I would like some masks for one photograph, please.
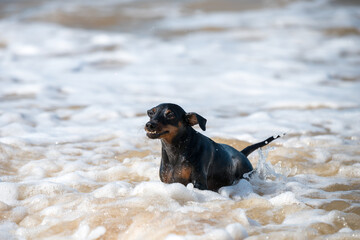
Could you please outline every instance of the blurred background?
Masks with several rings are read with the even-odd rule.
[[[185,239],[211,239],[204,233],[222,229],[226,234],[214,239],[227,239],[225,235],[263,237],[269,234],[277,239],[288,239],[300,233],[308,239],[329,234],[336,239],[354,236],[359,238],[360,220],[360,154],[359,150],[360,116],[360,0],[104,0],[100,1],[78,0],[0,0],[0,191],[8,193],[0,196],[0,236],[9,239],[69,238],[80,239],[110,238],[137,239],[152,236],[156,239],[174,239],[171,234],[190,235]],[[186,111],[196,112],[208,119],[206,135],[240,148],[276,134],[286,133],[266,159],[269,164],[262,182],[252,182],[253,188],[247,196],[236,187],[231,194],[208,195],[188,188],[177,191],[160,184],[157,172],[160,159],[160,143],[146,139],[143,127],[147,120],[146,110],[164,101],[180,104]],[[230,213],[225,218],[217,213],[246,208],[234,218]],[[183,232],[170,228],[171,215],[177,222],[172,226],[186,228]],[[266,192],[261,186],[269,181],[275,186]],[[261,156],[254,154],[250,160],[256,166]],[[148,194],[159,188],[164,189],[160,196]],[[181,198],[181,191],[195,198]],[[236,227],[225,227],[234,222],[241,223]],[[244,204],[249,200],[260,204]],[[148,224],[148,229],[141,228],[142,224]],[[158,214],[150,213],[149,206]],[[150,230],[155,226],[162,231]],[[65,194],[69,198],[60,201]]]

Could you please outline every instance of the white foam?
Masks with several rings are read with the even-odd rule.
[[[130,183],[119,181],[117,182],[113,182],[109,183],[104,186],[100,188],[98,188],[94,191],[93,192],[94,197],[99,198],[115,198],[125,196],[129,193],[132,187]]]
[[[109,181],[115,181],[121,177],[125,177],[129,175],[129,168],[126,167],[122,165],[118,165],[116,166],[111,166],[106,169],[103,170],[99,169],[95,169],[92,171],[87,171],[82,173],[82,177],[83,176],[94,181],[104,180]],[[85,165],[84,169],[88,168]]]
[[[186,237],[182,236],[180,236],[173,234],[169,234],[171,235],[166,236],[165,240],[186,240]]]
[[[13,222],[10,222],[6,221],[1,223],[0,224],[0,239],[4,239],[13,240],[17,239],[13,234],[13,233],[16,229],[17,228],[17,224]]]
[[[169,235],[164,239],[169,240],[196,240],[203,239],[224,240],[239,240],[244,239],[249,236],[246,230],[241,224],[237,223],[227,225],[224,229],[219,228],[213,229],[209,229],[205,234],[201,235],[187,235],[183,236],[172,234]]]
[[[103,226],[99,226],[91,230],[89,226],[86,222],[81,222],[78,229],[77,230],[73,235],[73,239],[85,240],[89,239],[90,240],[98,239],[100,237],[105,234],[106,230]]]
[[[0,239],[35,239],[73,221],[74,226],[48,239],[94,239],[103,237],[113,228],[125,233],[131,224],[137,230],[137,217],[149,226],[156,225],[152,233],[172,223],[169,218],[179,220],[176,224],[184,224],[185,236],[163,234],[168,239],[239,239],[252,235],[281,230],[284,234],[312,223],[327,223],[336,228],[340,211],[326,212],[317,208],[352,193],[348,191],[324,191],[337,184],[349,186],[359,178],[358,149],[360,126],[358,66],[360,46],[358,32],[358,6],[333,5],[323,0],[289,2],[269,8],[258,8],[240,12],[194,11],[196,7],[188,3],[166,3],[160,8],[155,2],[140,6],[132,1],[105,0],[98,3],[85,1],[61,3],[57,1],[39,3],[37,9],[16,10],[12,16],[0,19],[0,152],[0,209],[6,219],[0,225]],[[189,111],[195,111],[208,119],[206,135],[255,143],[281,132],[290,133],[273,142],[281,146],[252,153],[249,158],[257,167],[248,181],[242,180],[235,185],[221,188],[219,192],[197,190],[193,185],[167,184],[160,182],[158,174],[161,150],[159,142],[147,139],[143,128],[148,118],[145,111],[161,102],[176,102]],[[65,20],[71,27],[61,26],[64,15],[82,18],[83,10],[90,8],[102,18],[116,9],[120,9],[116,16],[134,18],[135,25],[143,21],[136,17],[146,12],[149,22],[145,31],[135,26],[130,32],[80,29],[70,18]],[[285,219],[282,223],[272,224],[279,209],[292,207],[299,212],[283,212]],[[331,236],[337,237],[358,236],[358,232],[343,228]],[[318,169],[313,164],[333,167],[337,172],[330,176]],[[254,206],[266,207],[266,219],[260,218]],[[114,206],[114,217],[105,210]],[[103,226],[98,217],[108,216]],[[346,199],[347,204],[357,207],[350,199]],[[120,215],[124,221],[113,220]]]
[[[132,165],[134,170],[131,172],[133,172],[141,176],[145,176],[151,179],[156,179],[159,173],[158,164],[151,162],[145,162],[141,160],[139,160]],[[134,162],[134,159],[133,160]]]
[[[212,229],[207,233],[205,233],[203,237],[206,239],[213,240],[232,240],[232,237],[229,232],[224,229]]]
[[[286,205],[296,204],[300,204],[300,203],[296,198],[294,193],[292,192],[285,192],[281,194],[274,197],[270,199],[269,198],[270,203],[274,205],[276,207],[280,207]]]
[[[239,208],[232,211],[231,214],[236,221],[240,223],[244,226],[261,226],[257,222],[249,218],[246,214],[245,210]]]
[[[18,202],[19,191],[18,188],[18,184],[14,183],[6,182],[0,182],[0,201],[8,205],[16,205]]]
[[[32,197],[29,197],[23,200],[22,200],[24,205],[26,205],[29,210],[32,211],[40,211],[44,209],[50,205],[52,203],[49,201],[49,197],[44,194],[39,194]]]
[[[231,235],[232,239],[237,240],[243,239],[249,236],[246,230],[241,224],[237,223],[234,223],[227,226],[226,227],[226,231]]]
[[[196,201],[197,197],[195,193],[194,192],[189,190],[183,185],[179,183],[169,184],[165,184],[161,182],[142,182],[134,188],[132,194],[139,196],[154,198],[160,198],[165,200],[173,199],[179,201]]]
[[[252,186],[247,180],[241,179],[237,184],[230,186],[223,187],[219,189],[219,193],[223,196],[232,198],[236,200],[239,200],[249,196],[252,193],[254,193]]]
[[[315,210],[307,210],[295,213],[286,217],[283,223],[285,225],[306,225],[304,226],[310,225],[314,223],[323,223],[332,224],[334,220],[338,217],[339,217],[339,212],[337,211],[326,212],[326,211],[318,209],[313,209]],[[306,221],[303,220],[306,219]]]
[[[49,197],[55,197],[59,195],[63,194],[67,192],[72,192],[76,191],[76,190],[64,184],[51,182],[41,181],[34,181],[36,182],[31,181],[25,185],[27,187],[21,192],[22,198],[27,198],[32,197],[38,195],[45,195]]]
[[[356,163],[350,166],[340,166],[338,175],[339,174],[341,176],[351,177],[355,178],[359,178],[360,176],[360,163]]]
[[[339,233],[349,233],[353,232],[353,230],[349,228],[343,228],[339,230]]]

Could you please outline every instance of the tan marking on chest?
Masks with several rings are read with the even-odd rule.
[[[161,178],[162,182],[169,183],[173,182],[172,181],[172,179],[173,171],[169,170],[167,170],[161,173]]]
[[[176,182],[181,183],[186,185],[187,184],[190,182],[192,171],[192,167],[186,166],[182,166],[180,167],[176,167],[173,169],[162,172],[161,177],[162,182],[169,183],[174,183]]]
[[[192,168],[188,166],[183,166],[182,168],[181,166],[180,174],[180,178],[184,179],[185,180],[189,181],[191,176],[192,170]]]

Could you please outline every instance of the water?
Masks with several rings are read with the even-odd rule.
[[[359,148],[360,116],[360,5],[358,1],[272,1],[228,0],[219,2],[211,0],[179,1],[129,1],[64,1],[0,1],[0,239],[243,239],[360,239],[360,152]],[[159,181],[160,143],[147,139],[143,127],[147,120],[146,110],[162,102],[173,102],[208,119],[206,135],[240,149],[273,135],[287,133],[268,148],[250,155],[250,160],[257,169],[249,181],[242,180],[234,186],[221,188],[218,193],[194,189],[192,185],[164,184]]]

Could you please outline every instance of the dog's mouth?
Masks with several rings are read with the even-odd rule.
[[[163,135],[169,133],[169,131],[165,131],[161,132],[153,131],[146,130],[147,134],[146,134],[149,138],[154,139],[158,138]]]

